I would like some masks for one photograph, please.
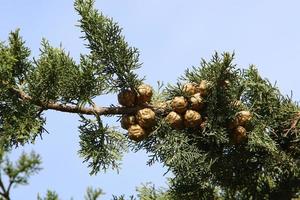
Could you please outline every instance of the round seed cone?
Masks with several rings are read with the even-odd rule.
[[[185,112],[187,110],[188,104],[187,100],[182,96],[177,96],[179,97],[175,97],[172,101],[171,106],[174,111],[180,114]]]
[[[242,126],[238,126],[238,127],[234,129],[233,134],[233,138],[232,136],[233,143],[237,145],[243,143],[241,142],[245,142],[247,139],[247,133],[246,129]]]
[[[193,95],[197,92],[197,88],[195,84],[193,83],[186,83],[183,87],[183,92],[189,95]]]
[[[198,91],[200,92],[201,96],[206,96],[209,88],[209,82],[205,80],[202,80],[198,86]]]
[[[203,98],[202,98],[200,93],[197,93],[193,95],[190,99],[190,109],[197,111],[198,111],[203,108],[204,104],[204,102]]]
[[[245,123],[251,120],[252,116],[251,112],[249,111],[241,111],[237,113],[236,116],[235,120],[237,124],[237,125],[241,126],[245,125]]]
[[[136,120],[135,116],[131,115],[123,115],[120,122],[121,124],[121,126],[122,128],[127,130],[130,126],[136,124]]]
[[[152,97],[153,93],[152,87],[146,84],[144,84],[140,85],[137,89],[138,95],[138,101],[139,103],[143,103],[150,102]]]
[[[166,121],[172,128],[179,129],[183,128],[183,121],[182,116],[177,113],[173,111],[169,113],[165,118]]]
[[[136,93],[130,90],[126,89],[124,90],[122,90],[118,95],[118,101],[122,106],[129,107],[133,107],[135,105],[137,98],[136,94],[134,94]]]
[[[152,127],[155,123],[155,113],[149,108],[145,108],[140,110],[139,110],[136,115],[136,117],[138,124],[142,127],[147,129]]]
[[[184,116],[184,123],[185,127],[192,128],[199,127],[202,121],[201,116],[199,113],[193,110],[187,110]]]
[[[133,125],[131,125],[128,130],[128,135],[129,139],[133,140],[137,142],[138,142],[146,138],[147,136],[147,135],[145,131],[142,127],[137,124]]]

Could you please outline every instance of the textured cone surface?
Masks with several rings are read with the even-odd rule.
[[[131,125],[128,130],[128,135],[129,139],[133,140],[137,142],[138,142],[144,139],[147,135],[145,131],[140,125],[136,124],[135,125]]]
[[[203,98],[202,98],[200,93],[197,93],[193,95],[190,99],[190,109],[198,111],[203,108],[204,104],[204,102]]]
[[[233,136],[233,143],[235,144],[239,144],[247,140],[247,132],[245,128],[241,126],[238,126],[238,127],[234,129]]]
[[[123,115],[121,119],[121,126],[122,128],[127,130],[130,126],[136,124],[136,120],[135,116],[129,115]]]
[[[152,87],[146,84],[144,84],[140,85],[137,89],[138,93],[138,102],[141,103],[150,102],[152,97],[153,93]]]
[[[136,116],[138,124],[142,127],[144,128],[148,128],[152,127],[155,123],[155,114],[152,110],[148,108],[143,108],[145,109],[142,109],[138,111]]]
[[[197,112],[193,110],[187,110],[184,116],[184,124],[186,127],[193,128],[198,126],[198,127],[200,126],[202,121],[201,119],[201,115]]]
[[[131,107],[135,105],[136,101],[136,95],[133,91],[129,90],[122,90],[118,95],[118,102],[123,106],[127,107]]]
[[[197,91],[196,85],[193,83],[186,83],[183,87],[183,92],[189,95],[194,95]]]
[[[248,111],[241,111],[236,114],[235,122],[237,126],[241,126],[245,125],[245,123],[251,120],[252,116],[252,114]]]
[[[180,129],[183,128],[183,121],[182,116],[177,113],[173,111],[171,112],[167,115],[165,119],[168,124],[170,124],[170,126],[176,129]]]
[[[178,97],[175,97],[172,102],[171,106],[174,111],[181,114],[182,113],[183,113],[187,110],[188,104],[187,100],[182,96]]]
[[[201,96],[206,96],[208,91],[209,83],[208,81],[204,80],[202,80],[198,86],[198,91],[200,92]]]

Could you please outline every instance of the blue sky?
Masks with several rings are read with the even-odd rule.
[[[142,76],[147,76],[146,82],[154,86],[158,80],[168,83],[174,83],[187,67],[197,66],[202,58],[209,59],[214,52],[235,51],[237,67],[245,68],[252,64],[257,66],[262,75],[273,82],[277,81],[278,85],[284,94],[289,94],[292,89],[295,101],[300,99],[300,90],[297,83],[299,75],[300,31],[299,25],[300,13],[300,0],[254,0],[250,1],[230,0],[225,1],[217,0],[204,1],[200,0],[190,0],[186,1],[174,0],[121,0],[97,0],[96,7],[119,23],[128,42],[132,45],[140,49],[143,66],[138,72]],[[37,140],[35,145],[27,145],[14,151],[12,156],[16,157],[23,150],[27,151],[34,150],[42,155],[44,170],[30,179],[30,185],[13,189],[13,200],[30,199],[35,199],[38,192],[44,194],[47,189],[57,190],[63,200],[72,197],[76,200],[82,199],[87,186],[101,187],[107,194],[104,199],[109,199],[112,194],[132,194],[140,183],[151,181],[159,186],[166,186],[166,177],[162,176],[165,171],[160,164],[150,167],[146,166],[147,155],[142,152],[136,154],[132,153],[125,156],[122,169],[119,174],[110,171],[106,174],[100,174],[94,177],[89,176],[89,170],[78,156],[78,117],[70,114],[47,111],[47,123],[46,127],[50,134],[45,134],[43,140]],[[73,8],[73,0],[54,0],[50,1],[42,0],[0,0],[0,40],[6,40],[9,32],[17,28],[21,28],[21,33],[31,49],[34,56],[38,56],[40,42],[43,37],[47,38],[53,46],[57,46],[61,43],[68,52],[77,60],[80,53],[86,52],[83,42],[80,38],[81,32],[76,25],[78,17]],[[97,103],[101,105],[108,105],[116,101],[114,95],[109,97],[99,98]],[[104,120],[112,125],[118,125],[113,118]]]

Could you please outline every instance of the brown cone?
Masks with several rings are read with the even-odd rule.
[[[242,126],[246,124],[245,123],[251,120],[252,116],[251,112],[249,111],[241,111],[237,113],[235,118],[235,122],[238,126]]]
[[[171,127],[176,129],[180,129],[183,128],[183,121],[182,116],[177,113],[173,111],[171,112],[167,115],[165,119],[168,124],[170,124]]]
[[[171,106],[174,111],[180,114],[184,113],[187,110],[188,104],[187,100],[182,96],[179,96],[175,97],[172,101]]]
[[[127,130],[130,126],[136,124],[136,120],[135,116],[129,115],[123,115],[120,122],[121,122],[121,126],[122,128]]]
[[[133,125],[131,125],[128,130],[128,135],[129,139],[133,140],[137,142],[138,142],[146,138],[147,136],[147,135],[145,131],[142,127],[137,124]]]
[[[136,115],[136,118],[139,125],[144,128],[151,128],[155,123],[155,113],[149,108],[146,108],[139,110]]]
[[[202,96],[206,96],[208,91],[209,86],[209,82],[205,80],[202,80],[198,86],[198,88],[197,88],[201,95]]]
[[[129,107],[133,107],[135,104],[137,99],[135,98],[137,98],[135,92],[131,91],[132,90],[124,89],[126,90],[122,90],[118,95],[118,101],[122,106]]]
[[[184,116],[184,123],[185,127],[191,128],[198,127],[199,127],[202,121],[201,116],[199,113],[193,110],[187,110]]]
[[[190,109],[197,111],[198,111],[203,108],[204,104],[203,98],[202,98],[200,93],[197,93],[193,95],[190,99]]]
[[[186,83],[183,87],[183,92],[189,95],[194,95],[197,91],[196,85],[193,83]]]
[[[247,133],[246,129],[242,126],[238,126],[238,127],[234,129],[233,134],[233,138],[232,136],[233,143],[237,145],[237,144],[241,144],[241,143],[246,141],[247,139]]]
[[[150,102],[152,97],[153,93],[152,87],[146,84],[144,84],[140,85],[137,89],[138,95],[138,101],[139,103],[143,103]]]

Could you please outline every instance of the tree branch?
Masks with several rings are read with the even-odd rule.
[[[135,113],[139,110],[143,108],[151,108],[154,112],[159,113],[164,113],[165,111],[161,108],[153,106],[154,105],[145,104],[133,107],[102,107],[95,105],[91,107],[82,107],[74,105],[58,103],[59,102],[46,102],[38,100],[33,99],[33,98],[20,89],[14,88],[10,89],[13,90],[19,97],[21,99],[24,101],[28,101],[39,107],[40,107],[44,110],[54,110],[62,112],[73,113],[89,115],[111,115],[126,114],[130,114]]]
[[[6,196],[7,192],[3,183],[2,178],[0,178],[0,187],[2,191],[1,193],[0,191],[0,195],[1,195],[5,198],[7,198],[7,194]]]

